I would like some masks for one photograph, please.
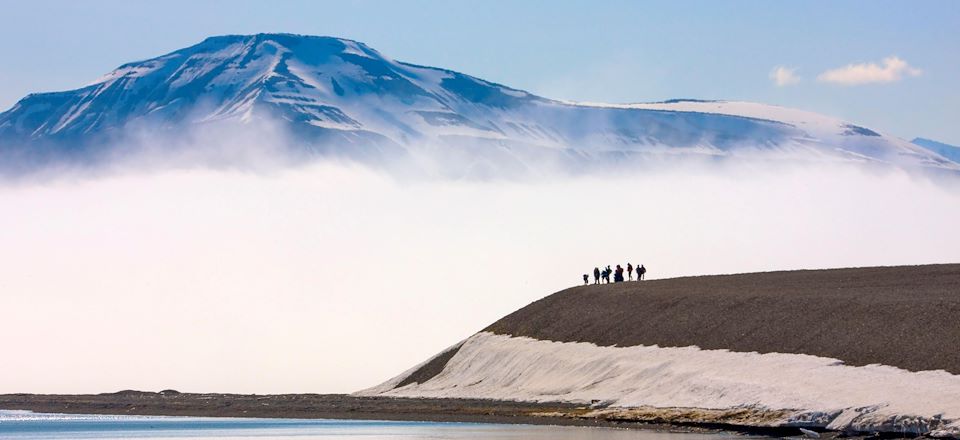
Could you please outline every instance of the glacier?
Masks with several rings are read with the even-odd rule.
[[[0,156],[5,164],[39,164],[61,160],[99,162],[117,154],[135,152],[143,142],[175,145],[179,136],[196,131],[226,133],[264,123],[282,129],[284,149],[296,161],[316,157],[337,157],[369,163],[417,163],[416,158],[437,158],[441,166],[455,168],[454,174],[517,171],[548,167],[565,170],[606,169],[617,164],[631,166],[655,160],[719,159],[764,154],[779,160],[851,161],[917,169],[960,170],[958,163],[907,141],[844,121],[807,112],[754,103],[684,100],[639,104],[600,104],[557,101],[450,70],[396,61],[362,43],[341,38],[277,34],[213,36],[196,45],[150,59],[125,64],[80,89],[68,91],[30,94],[0,116]]]

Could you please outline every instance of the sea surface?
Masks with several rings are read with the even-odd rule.
[[[269,419],[147,416],[43,414],[24,411],[0,411],[0,439],[242,439],[246,440],[295,439],[303,440],[320,439],[384,440],[389,439],[477,439],[518,440],[522,439],[647,440],[719,440],[744,437],[730,434],[696,434],[598,428],[462,423],[330,420]]]

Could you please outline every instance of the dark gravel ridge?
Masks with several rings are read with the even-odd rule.
[[[433,358],[421,367],[405,378],[396,385],[396,389],[412,383],[423,383],[431,379],[442,372],[449,361],[459,350],[461,346],[458,344]]]
[[[647,421],[623,420],[581,416],[589,409],[568,403],[498,401],[494,400],[373,397],[365,397],[337,394],[304,394],[258,395],[208,393],[148,392],[128,390],[122,392],[86,395],[0,394],[0,410],[27,410],[44,413],[224,417],[419,421],[527,424],[630,428],[686,432],[714,432],[718,430],[729,430],[761,434],[796,435],[797,428],[769,428],[742,426],[726,423],[694,424],[672,424],[657,420]]]
[[[338,394],[298,394],[264,395],[208,393],[149,392],[127,390],[113,393],[82,395],[0,394],[0,410],[28,410],[47,413],[194,416],[224,417],[297,418],[309,419],[318,418],[369,420],[483,421],[486,416],[493,420],[523,416],[542,411],[566,411],[577,407],[573,404],[555,403],[532,403],[462,399],[416,399],[385,397],[362,397]]]
[[[802,353],[839,359],[850,365],[885,364],[913,371],[942,369],[954,374],[960,373],[960,264],[789,271],[679,278],[574,287],[543,298],[495,322],[484,330],[499,334],[530,337],[543,340],[591,342],[603,346],[659,345],[665,347],[698,346],[704,349],[725,349],[742,352]]]

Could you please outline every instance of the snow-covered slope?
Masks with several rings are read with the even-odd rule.
[[[130,132],[177,136],[196,128],[273,121],[281,126],[295,150],[377,159],[421,151],[448,153],[459,162],[489,162],[494,166],[526,167],[545,160],[572,167],[592,160],[683,153],[712,157],[767,150],[822,158],[890,163],[912,167],[960,168],[939,155],[873,131],[819,115],[756,104],[683,102],[633,105],[583,105],[555,101],[453,71],[398,62],[361,43],[345,39],[279,34],[215,36],[193,46],[148,60],[126,64],[80,89],[29,95],[0,116],[0,153],[90,156],[110,146],[129,144]]]
[[[937,167],[944,166],[944,157],[930,157],[930,149],[925,149],[905,140],[885,135],[881,133],[840,119],[802,110],[749,102],[690,100],[672,100],[663,102],[614,105],[618,108],[702,113],[737,116],[778,121],[788,124],[803,131],[807,137],[801,144],[826,151],[833,150],[839,154],[859,155],[865,158],[881,159],[895,163],[911,163]],[[609,107],[609,104],[598,104],[586,103],[581,105]]]
[[[357,394],[405,397],[453,398],[585,403],[600,402],[606,408],[693,408],[711,410],[738,408],[755,411],[754,417],[768,425],[819,427],[841,431],[874,431],[928,433],[934,431],[942,435],[960,436],[960,377],[943,371],[912,372],[883,365],[848,366],[835,359],[800,354],[731,352],[726,350],[702,350],[697,347],[661,347],[655,346],[601,347],[591,343],[545,341],[481,332],[464,341],[442,372],[425,382],[396,387],[411,371],[381,385]],[[780,414],[772,419],[764,414],[768,412]]]
[[[910,142],[949,159],[960,164],[960,147],[923,138],[915,138]]]

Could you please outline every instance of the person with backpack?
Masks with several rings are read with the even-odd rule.
[[[628,263],[627,266],[628,280],[633,280],[633,267],[631,263]]]
[[[601,276],[600,271],[598,267],[595,267],[593,271],[595,281],[594,284],[600,284],[600,278]]]
[[[588,285],[589,283],[589,275],[585,273],[582,278],[583,278],[584,284],[584,285]]]
[[[638,277],[638,281],[643,280],[646,272],[646,269],[643,264],[637,269]]]
[[[614,273],[614,282],[623,282],[624,280],[623,274],[624,270],[619,264],[617,264],[616,269]]]

